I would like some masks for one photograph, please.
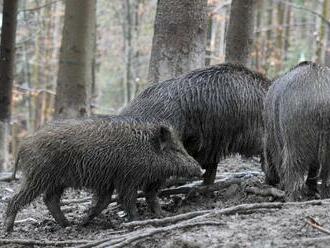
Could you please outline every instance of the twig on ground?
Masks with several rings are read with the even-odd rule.
[[[83,203],[92,201],[92,197],[85,197],[87,198],[80,199],[64,200],[61,201],[61,205],[66,205],[79,203]]]
[[[13,178],[11,174],[10,176],[8,176],[0,177],[0,182],[8,182],[20,180],[18,178],[14,177]]]
[[[309,216],[308,215],[306,222],[309,225],[315,229],[319,230],[319,231],[327,234],[330,235],[330,230],[328,230],[321,226],[313,217]]]
[[[36,223],[39,222],[35,219],[30,217],[25,219],[20,220],[16,220],[15,223],[16,224],[28,222],[32,222]]]
[[[247,187],[245,190],[246,192],[258,195],[265,196],[272,196],[276,198],[283,199],[285,196],[285,192],[275,188],[271,187],[264,188],[252,187]]]

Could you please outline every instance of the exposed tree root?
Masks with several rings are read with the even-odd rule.
[[[258,195],[265,196],[271,196],[278,199],[284,199],[285,195],[285,192],[280,190],[276,188],[270,187],[265,188],[251,187],[247,187],[245,190],[246,192],[251,193]]]

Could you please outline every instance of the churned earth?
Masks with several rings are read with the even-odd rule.
[[[154,219],[152,215],[148,210],[143,198],[138,200],[139,219],[135,222],[127,223],[125,214],[117,203],[111,203],[108,208],[87,227],[83,227],[79,224],[91,203],[89,192],[68,190],[63,197],[62,204],[62,210],[72,223],[70,227],[62,228],[56,224],[48,212],[40,197],[17,215],[14,231],[5,235],[1,229],[0,247],[160,247],[164,248],[171,247],[205,247],[209,248],[214,247],[330,247],[330,235],[325,233],[330,229],[330,200],[316,201],[300,203],[284,203],[272,196],[261,196],[251,192],[251,187],[258,188],[263,188],[263,177],[259,164],[256,159],[242,159],[239,155],[222,161],[219,165],[217,179],[224,182],[223,187],[219,187],[209,191],[192,191],[188,194],[170,194],[168,190],[161,199],[164,219],[160,220]],[[3,216],[7,202],[19,187],[20,181],[10,182],[0,182],[0,223],[2,228]],[[316,229],[310,224],[306,224],[306,221],[320,227]]]

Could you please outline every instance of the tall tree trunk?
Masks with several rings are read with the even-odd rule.
[[[94,42],[96,14],[96,1],[94,0],[83,1],[79,0],[66,0],[66,5],[63,32],[59,63],[59,68],[56,93],[55,102],[55,118],[82,117],[90,114],[90,102],[92,75],[92,66],[94,46]]]
[[[327,34],[326,34],[327,36],[325,52],[324,61],[325,64],[330,67],[330,24],[328,23],[326,26]],[[329,0],[323,0],[327,2],[327,10],[326,17],[328,21],[330,21],[330,5]]]
[[[256,0],[243,0],[245,1],[237,0],[233,0],[231,7],[229,24],[226,37],[226,62],[239,63],[247,65],[250,57],[250,52],[253,44],[253,40],[254,34],[253,32],[254,28],[255,10]]]
[[[5,169],[8,161],[8,149],[7,138],[9,131],[10,120],[11,114],[11,105],[13,82],[14,73],[15,67],[14,68],[15,58],[15,44],[16,34],[17,18],[18,0],[4,0],[3,7],[3,16],[1,32],[0,64],[0,170]]]
[[[321,63],[324,62],[325,54],[324,52],[325,48],[325,44],[326,28],[326,24],[322,22],[320,26],[320,32],[317,49],[316,52],[316,56],[317,62]],[[323,0],[322,14],[324,18],[328,19],[329,16],[328,16],[330,5],[329,0]]]
[[[158,0],[154,29],[154,33],[151,56],[149,68],[149,80],[154,82],[161,81],[204,66],[205,64],[205,51],[207,28],[207,0]]]

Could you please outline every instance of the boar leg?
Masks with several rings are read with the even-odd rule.
[[[319,163],[313,162],[310,167],[309,169],[308,176],[306,182],[307,190],[306,194],[308,198],[320,198],[319,196],[318,187],[317,183],[319,178],[318,176],[319,172]]]
[[[137,189],[135,189],[131,191],[130,195],[124,195],[122,199],[123,203],[123,205],[128,215],[128,220],[131,221],[135,219],[136,219],[137,215],[137,209],[136,205],[137,197]]]
[[[15,219],[17,214],[19,210],[30,203],[37,197],[41,194],[42,190],[41,192],[40,188],[37,188],[35,184],[31,183],[24,183],[21,188],[19,192],[13,196],[13,197],[9,202],[5,215],[4,226],[6,232],[11,232],[13,229]]]
[[[64,188],[57,188],[54,190],[45,192],[43,200],[49,211],[56,221],[57,223],[63,227],[65,227],[69,225],[70,224],[69,222],[64,215],[60,208],[60,199],[64,191]]]
[[[306,166],[306,161],[301,161],[300,157],[293,154],[293,149],[288,150],[284,148],[284,161],[282,165],[283,171],[283,183],[281,180],[281,185],[283,185],[287,195],[286,199],[289,201],[296,201],[302,199],[303,190],[305,185],[305,177],[308,173],[308,169]]]
[[[206,165],[208,166],[203,166],[201,167],[206,169],[206,171],[203,176],[204,179],[203,182],[204,185],[210,185],[214,183],[216,177],[217,169],[217,163],[214,163],[210,164]]]
[[[94,206],[90,208],[89,212],[86,218],[83,220],[82,225],[85,226],[89,224],[91,220],[101,213],[106,207],[110,204],[112,195],[114,190],[114,188],[113,187],[110,191],[104,192],[98,192],[96,196],[97,200]]]
[[[162,183],[160,182],[154,182],[156,183],[152,183],[146,186],[144,190],[147,204],[151,211],[158,217],[160,217],[161,213],[161,208],[159,202],[159,198],[158,200],[157,194],[160,188]]]

